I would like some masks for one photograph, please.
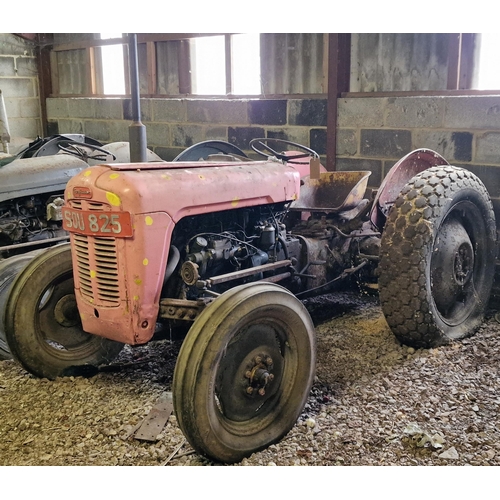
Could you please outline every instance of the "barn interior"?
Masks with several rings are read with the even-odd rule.
[[[126,348],[114,362],[100,368],[38,377],[18,361],[17,346],[12,357],[6,342],[0,368],[0,465],[213,465],[219,462],[235,465],[418,465],[500,465],[499,380],[497,364],[499,318],[496,311],[499,292],[496,243],[500,217],[500,77],[492,69],[500,40],[499,34],[467,33],[0,33],[0,171],[33,146],[43,151],[44,140],[67,135],[79,147],[84,140],[104,148],[113,143],[130,143],[124,163],[176,162],[184,152],[200,144],[225,144],[223,154],[242,153],[248,161],[263,161],[250,142],[264,138],[302,145],[315,153],[326,173],[370,172],[363,197],[373,203],[396,163],[414,152],[432,150],[449,165],[473,174],[466,183],[487,190],[488,220],[480,237],[468,227],[480,222],[477,210],[471,208],[464,227],[471,235],[457,236],[475,257],[461,261],[461,269],[489,261],[464,303],[481,294],[480,283],[487,280],[487,298],[481,297],[481,323],[434,345],[412,344],[408,321],[387,325],[388,305],[382,313],[376,282],[316,297],[297,295],[311,316],[317,338],[317,363],[305,401],[285,436],[240,454],[205,445],[191,422],[179,424],[172,401],[174,370],[182,340],[163,329],[152,342]],[[30,173],[17,173],[23,187],[8,187],[0,198],[0,260],[18,259],[0,279],[0,307],[5,321],[14,308],[9,301],[10,285],[27,263],[45,249],[46,238],[14,238],[9,217],[16,189],[30,197]],[[440,311],[451,306],[442,297],[456,292],[451,286],[439,286],[432,300]],[[387,291],[405,270],[401,263],[382,284]],[[265,380],[248,388],[266,392],[271,369],[264,369]],[[383,299],[387,304],[406,291],[403,283]],[[55,232],[49,245],[69,240],[67,233]],[[458,322],[459,312],[442,314],[445,323]],[[182,408],[197,411],[193,402],[184,402]],[[445,205],[448,190],[437,205]],[[257,360],[250,371],[262,368]],[[225,400],[222,406],[241,405]],[[354,260],[347,274],[360,263]],[[180,359],[189,365],[186,353]]]

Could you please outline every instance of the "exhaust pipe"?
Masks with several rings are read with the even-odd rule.
[[[132,119],[133,121],[129,128],[130,156],[130,161],[133,163],[147,161],[147,149],[146,130],[141,121],[140,100],[139,74],[138,69],[137,44],[137,34],[129,34],[129,57],[130,75],[131,89]]]
[[[9,144],[11,140],[10,132],[8,122],[6,110],[2,91],[0,89],[0,141],[2,144],[3,152],[9,154]]]

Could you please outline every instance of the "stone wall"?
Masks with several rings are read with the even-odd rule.
[[[442,155],[452,164],[466,168],[477,174],[489,189],[500,221],[500,96],[455,96],[451,97],[391,97],[347,98],[339,99],[338,136],[336,169],[341,170],[372,170],[369,187],[376,188],[395,162],[410,151],[423,147],[435,150]],[[198,142],[211,139],[225,140],[248,152],[248,142],[255,137],[279,137],[309,146],[324,157],[326,153],[326,99],[259,100],[141,99],[142,120],[146,127],[148,146],[166,160],[170,160],[187,147]],[[84,133],[103,142],[127,140],[131,116],[130,100],[125,99],[51,98],[47,103],[50,133]]]
[[[0,89],[3,95],[8,119],[11,138],[11,143],[15,148],[16,142],[27,142],[19,138],[27,138],[31,140],[42,133],[40,103],[38,89],[38,76],[34,44],[11,34],[0,33]]]

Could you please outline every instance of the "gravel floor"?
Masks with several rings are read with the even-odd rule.
[[[498,372],[500,349],[499,337],[500,325],[495,318],[496,309],[490,309],[484,324],[472,338],[431,350],[416,350],[399,345],[387,326],[375,296],[343,293],[306,301],[317,328],[318,348],[317,378],[304,412],[297,424],[281,442],[234,465],[500,465],[500,426],[498,414],[500,403],[500,378]],[[132,434],[161,395],[170,388],[178,343],[161,340],[134,349],[126,348],[117,361],[121,365],[90,378],[72,377],[50,381],[33,377],[12,361],[0,361],[0,465],[98,465],[199,466],[216,464],[194,453],[184,439],[172,415],[154,443],[136,440]]]

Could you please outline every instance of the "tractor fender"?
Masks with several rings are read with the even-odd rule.
[[[389,210],[393,205],[401,191],[411,178],[423,171],[434,166],[445,165],[449,165],[448,161],[433,150],[423,148],[412,151],[398,161],[389,171],[383,180],[376,194],[370,214],[370,219],[375,228],[382,231],[386,221]]]

